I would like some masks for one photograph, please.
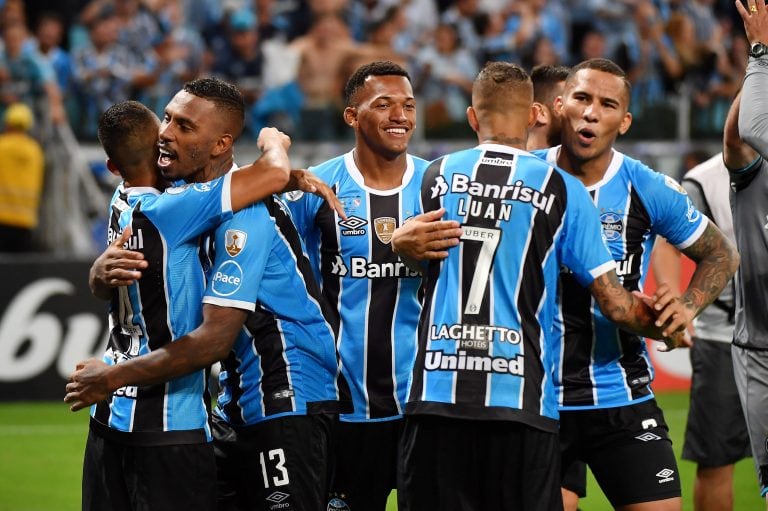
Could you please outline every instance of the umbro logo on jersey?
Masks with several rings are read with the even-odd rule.
[[[279,503],[283,501],[289,497],[290,495],[283,492],[277,491],[275,491],[267,497],[266,496],[266,500],[275,503]]]
[[[396,220],[392,217],[382,217],[374,219],[374,226],[376,235],[381,242],[385,244],[388,244],[392,238],[393,233],[396,227]]]
[[[672,469],[664,468],[659,472],[655,474],[659,479],[658,483],[660,484],[672,481],[674,480],[673,474],[675,473]]]
[[[645,432],[640,435],[636,436],[635,438],[644,442],[659,440],[661,440],[661,437],[653,433],[649,432]]]
[[[239,230],[230,229],[225,232],[225,248],[228,254],[233,257],[237,256],[243,249],[245,245],[247,237],[247,233]]]
[[[347,220],[341,220],[337,224],[345,230],[340,231],[342,235],[349,236],[358,236],[366,234],[366,230],[361,228],[369,223],[364,219],[360,218],[356,216],[348,216]]]

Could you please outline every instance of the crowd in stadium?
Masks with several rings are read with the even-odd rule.
[[[98,116],[111,104],[128,99],[139,100],[160,114],[165,104],[184,82],[197,76],[214,75],[236,84],[245,93],[248,103],[247,134],[253,139],[262,125],[276,125],[298,140],[329,140],[346,136],[340,121],[340,94],[345,79],[362,62],[385,58],[401,64],[412,74],[428,136],[469,136],[464,117],[471,82],[481,65],[490,60],[512,61],[530,70],[535,64],[573,64],[589,57],[609,57],[625,69],[633,85],[634,136],[660,135],[659,126],[643,130],[643,113],[662,119],[674,106],[671,99],[683,95],[692,102],[694,134],[718,138],[730,100],[740,84],[746,62],[747,45],[731,0],[413,0],[409,1],[287,0],[100,0],[57,2],[3,0],[0,12],[0,103],[48,101],[53,122],[69,122],[79,139],[94,140]]]

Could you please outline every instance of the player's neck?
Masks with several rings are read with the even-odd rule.
[[[198,172],[193,175],[188,181],[202,183],[211,181],[226,174],[232,167],[233,163],[233,154],[229,154],[213,160]]]
[[[527,126],[522,126],[514,119],[508,116],[496,116],[487,120],[485,126],[479,126],[477,133],[479,143],[499,144],[522,150],[526,150],[527,132]]]
[[[407,167],[407,155],[405,152],[391,155],[383,155],[374,151],[356,146],[353,152],[353,157],[358,169],[364,178],[365,185],[373,189],[382,190],[390,190],[401,186],[403,177]]]
[[[569,153],[562,145],[558,152],[556,163],[559,167],[576,177],[586,186],[591,186],[599,182],[603,179],[612,159],[613,151],[611,150],[596,158],[585,160],[578,159],[574,154]]]
[[[526,150],[531,151],[545,149],[549,148],[551,146],[548,144],[546,132],[542,130],[532,129],[529,132],[526,144]]]

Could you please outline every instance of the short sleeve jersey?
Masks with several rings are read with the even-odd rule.
[[[619,328],[603,315],[590,293],[566,271],[561,274],[560,312],[557,316],[556,327],[563,337],[562,349],[556,358],[560,368],[556,376],[559,403],[563,409],[599,408],[621,406],[653,397],[650,385],[653,379],[653,369],[643,338]],[[599,214],[603,239],[616,263],[616,272],[627,290],[643,290],[655,237],[659,234],[681,251],[694,243],[705,230],[708,220],[695,207],[683,188],[674,180],[615,150],[612,159],[602,180],[587,189]],[[536,153],[554,164],[559,147]]]
[[[521,422],[546,431],[556,431],[558,413],[553,379],[556,342],[552,331],[560,267],[566,264],[584,287],[615,266],[600,238],[600,221],[584,187],[571,176],[524,151],[500,145],[483,144],[475,148],[454,153],[432,162],[423,180],[421,199],[424,212],[446,207],[445,219],[458,220],[463,230],[460,246],[450,249],[448,259],[431,262],[425,274],[425,299],[419,327],[418,348],[406,412],[410,414],[432,414],[463,419],[502,420]]]
[[[337,389],[338,363],[332,331],[322,312],[320,291],[313,275],[301,241],[284,204],[276,196],[241,210],[217,228],[215,239],[215,259],[212,273],[203,302],[250,311],[243,330],[238,336],[229,356],[223,361],[220,376],[221,390],[215,412],[234,426],[251,425],[273,417],[339,411],[339,393]]]
[[[354,160],[353,153],[349,152],[310,169],[332,187],[343,204],[348,218],[344,220],[333,211],[323,199],[313,195],[305,195],[288,203],[297,226],[306,243],[308,253],[325,298],[330,305],[331,317],[344,374],[349,383],[355,413],[341,415],[343,421],[371,421],[396,419],[403,413],[407,383],[415,354],[416,330],[420,308],[418,297],[421,279],[419,274],[409,269],[392,251],[390,245],[392,234],[404,221],[420,212],[416,208],[422,178],[427,162],[409,154],[401,186],[390,190],[376,190],[365,185],[364,178]]]
[[[110,208],[109,241],[115,240],[129,225],[133,231],[126,248],[141,252],[149,264],[139,280],[128,286],[115,289],[109,307],[110,339],[103,360],[110,365],[148,353],[165,345],[195,329],[202,322],[201,299],[205,286],[205,276],[201,265],[200,236],[231,216],[230,176],[226,175],[211,182],[170,188],[162,194],[153,188],[124,188],[120,185],[112,198]],[[207,384],[205,370],[200,370],[158,385],[124,387],[90,409],[94,420],[118,432],[140,433],[131,437],[131,442],[151,445],[202,442],[211,439],[207,419]]]

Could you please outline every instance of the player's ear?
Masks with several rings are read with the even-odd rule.
[[[468,106],[466,112],[467,119],[471,128],[476,132],[479,130],[479,123],[476,111],[472,106]]]
[[[537,125],[542,126],[548,125],[550,121],[550,113],[541,103],[533,102],[529,114],[529,118],[528,127],[529,129]]]
[[[631,125],[632,121],[632,115],[630,112],[626,112],[622,121],[619,129],[619,133],[620,135],[624,135],[629,129]]]
[[[228,133],[226,133],[220,136],[215,145],[212,152],[212,156],[219,156],[224,153],[231,149],[234,139],[232,135]]]
[[[118,167],[117,166],[111,159],[107,158],[106,161],[106,165],[108,170],[114,175],[118,177],[122,177],[121,173]]]
[[[351,127],[356,127],[357,119],[357,111],[355,107],[351,106],[347,106],[344,110],[343,115],[344,120],[347,125]]]
[[[563,104],[563,99],[562,94],[561,96],[557,96],[553,102],[553,113],[556,115],[561,115]]]

